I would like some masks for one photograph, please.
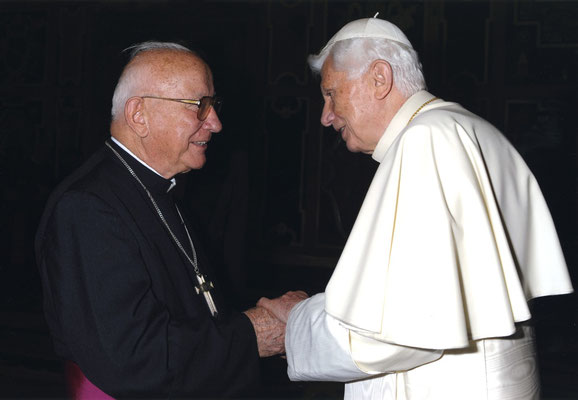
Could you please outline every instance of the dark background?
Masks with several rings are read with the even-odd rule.
[[[180,194],[199,218],[198,228],[233,304],[239,311],[253,304],[261,295],[276,296],[289,289],[306,289],[310,294],[323,291],[352,225],[377,164],[368,156],[348,153],[333,131],[320,126],[321,99],[318,78],[311,75],[306,63],[307,54],[316,53],[339,28],[351,20],[378,15],[397,24],[405,32],[420,55],[430,92],[447,100],[456,101],[491,121],[512,141],[536,175],[550,206],[572,275],[576,282],[577,142],[578,1],[307,1],[303,0],[267,1],[204,0],[194,1],[0,1],[0,335],[0,398],[51,398],[64,396],[60,363],[54,358],[42,316],[40,287],[33,254],[33,236],[50,189],[107,139],[112,92],[127,56],[121,51],[134,43],[149,40],[176,41],[201,51],[213,69],[217,93],[226,100],[221,116],[225,129],[211,140],[206,168],[180,177]],[[543,390],[545,399],[578,399],[578,303],[575,294],[534,300],[531,304],[536,328]],[[266,398],[342,398],[342,384],[289,383],[285,377],[285,360],[274,358],[263,361]]]

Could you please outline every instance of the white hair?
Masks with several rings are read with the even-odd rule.
[[[321,70],[323,65],[328,57],[332,57],[335,70],[346,71],[348,79],[355,79],[362,75],[369,67],[372,62],[379,59],[387,61],[391,65],[394,79],[394,84],[404,96],[409,97],[418,91],[427,89],[421,65],[416,50],[404,44],[391,40],[380,38],[353,38],[340,41],[316,55],[308,56],[308,62],[312,70],[318,74]]]
[[[135,95],[135,90],[142,82],[139,81],[137,74],[134,73],[134,70],[128,67],[133,59],[139,54],[144,52],[158,50],[169,50],[188,53],[197,55],[196,53],[180,44],[169,42],[149,41],[133,45],[123,51],[130,51],[130,55],[129,60],[122,73],[119,79],[113,94],[111,114],[113,121],[119,116],[123,114],[124,107],[127,100],[131,97]]]

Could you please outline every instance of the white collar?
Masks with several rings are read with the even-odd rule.
[[[111,137],[112,141],[113,141],[120,147],[135,159],[143,165],[152,171],[156,174],[164,178],[162,175],[139,158],[134,154],[126,147],[114,137]],[[176,180],[174,177],[170,179],[171,183],[170,187],[167,189],[167,193],[174,187],[176,186]]]
[[[426,103],[436,97],[424,90],[416,93],[406,100],[394,116],[385,130],[381,138],[375,148],[372,154],[373,159],[379,162],[383,160],[389,148],[394,141],[405,128],[416,111]],[[419,110],[421,111],[427,109],[427,106]]]

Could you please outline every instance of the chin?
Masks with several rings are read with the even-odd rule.
[[[361,149],[360,149],[353,144],[350,144],[346,142],[346,146],[348,150],[349,151],[353,153],[357,153],[361,151]]]
[[[193,170],[197,170],[202,169],[205,164],[204,162],[202,163],[197,163],[188,167],[188,171],[186,172]]]
[[[202,156],[203,157],[198,157],[198,156],[191,158],[184,164],[189,168],[187,169],[192,170],[201,169],[206,163],[206,157]]]

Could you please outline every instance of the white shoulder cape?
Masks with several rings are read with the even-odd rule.
[[[376,339],[406,346],[434,349],[464,348],[470,340],[511,335],[515,330],[514,323],[531,318],[527,303],[529,298],[571,292],[572,288],[563,255],[549,211],[536,181],[521,157],[505,138],[490,124],[455,104],[438,99],[427,104],[408,125],[411,115],[434,96],[423,91],[411,97],[398,112],[386,130],[373,155],[380,164],[342,254],[326,290],[326,311],[346,324],[364,331]]]

